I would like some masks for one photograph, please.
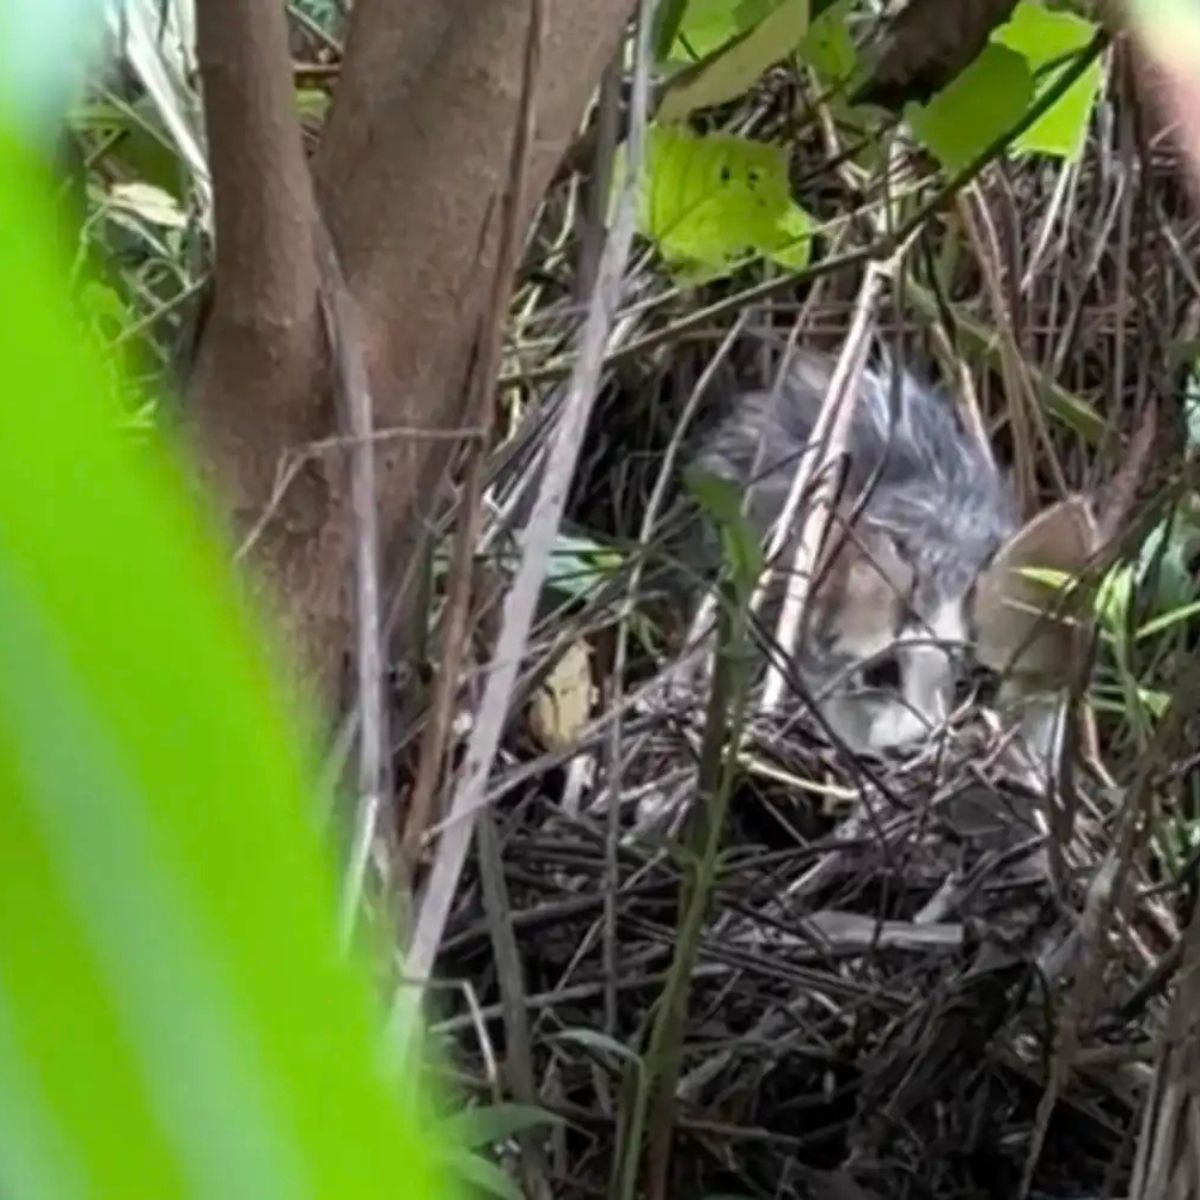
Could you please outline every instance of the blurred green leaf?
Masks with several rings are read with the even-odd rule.
[[[1186,446],[1189,456],[1194,455],[1200,450],[1200,366],[1194,368],[1189,375],[1182,406],[1186,433]]]
[[[295,94],[297,111],[300,117],[315,120],[323,120],[328,112],[331,100],[330,94],[324,89],[316,88],[298,89]]]
[[[637,1053],[630,1047],[600,1030],[587,1028],[568,1028],[556,1034],[554,1039],[574,1043],[593,1050],[601,1050],[621,1060],[641,1068],[642,1062]]]
[[[467,1108],[443,1121],[442,1128],[449,1141],[468,1149],[474,1149],[504,1141],[519,1133],[548,1124],[562,1124],[561,1118],[538,1107],[514,1104],[483,1105]]]
[[[1149,609],[1157,615],[1189,603],[1196,596],[1197,582],[1191,569],[1191,560],[1200,543],[1200,531],[1186,511],[1180,510],[1171,521],[1161,522],[1149,532],[1139,551],[1136,570],[1139,584],[1151,592],[1148,596]]]
[[[669,59],[685,15],[689,7],[689,0],[660,0],[655,14],[654,33],[654,52],[656,59],[663,61]]]
[[[737,35],[757,26],[782,0],[685,0],[686,6],[679,16],[668,59],[674,63],[689,64],[704,58],[719,49]],[[667,10],[674,6],[668,3]]]
[[[1119,649],[1124,645],[1134,595],[1135,573],[1131,565],[1120,565],[1111,569],[1101,582],[1096,595],[1095,612],[1104,627],[1114,639]]]
[[[476,1155],[465,1153],[456,1153],[447,1160],[450,1170],[474,1189],[502,1200],[525,1200],[524,1193],[500,1167]]]
[[[992,33],[992,44],[1004,46],[1022,55],[1035,81],[1035,100],[1051,87],[1069,64],[1070,58],[1087,47],[1095,35],[1097,25],[1067,11],[1051,11],[1033,0],[1021,0],[1008,22]],[[1083,150],[1090,117],[1102,79],[1101,65],[1097,61],[1013,144],[1014,152],[1038,152],[1075,161]]]
[[[67,268],[51,251],[49,190],[16,138],[0,137],[0,342],[11,402],[0,407],[0,825],[0,1193],[23,1200],[196,1198],[380,1197],[447,1194],[412,1073],[399,1080],[384,1072],[378,1042],[381,1024],[362,977],[336,950],[332,877],[315,821],[318,740],[284,697],[260,627],[232,584],[227,550],[197,516],[173,459],[155,443],[135,447],[97,393],[98,366],[75,331],[63,288]]]
[[[1048,10],[1034,0],[1021,0],[1009,21],[992,32],[987,48],[925,106],[911,104],[906,113],[915,134],[948,168],[956,171],[969,163],[1022,118],[1070,66],[1072,58],[1092,42],[1097,26],[1071,13]],[[1013,153],[1043,153],[1074,160],[1082,150],[1102,76],[1101,65],[1097,61],[1009,147]]]
[[[620,554],[590,538],[560,533],[551,557],[546,576],[547,585],[560,592],[575,598],[582,598],[592,593],[619,569],[623,561]]]
[[[762,574],[763,556],[759,536],[742,510],[743,491],[729,481],[696,469],[689,469],[685,474],[686,485],[703,509],[714,519],[721,537],[725,566],[740,598],[748,598]]]
[[[1200,613],[1200,602],[1195,601],[1171,610],[1145,623],[1137,630],[1136,639],[1140,640],[1151,637],[1188,620]]]
[[[185,168],[151,97],[143,96],[130,104],[95,101],[79,105],[70,114],[70,124],[76,130],[108,133],[112,137],[104,156],[121,166],[129,177],[165,190],[179,202],[184,202],[187,193]]]
[[[753,86],[766,69],[787,56],[796,49],[808,28],[809,0],[782,0],[758,22],[692,66],[685,69],[672,79],[659,106],[657,117],[663,122],[680,120],[694,109],[718,105],[737,98]]]
[[[963,168],[1019,121],[1034,96],[1033,80],[1028,65],[1021,54],[1000,45],[988,45],[977,58],[946,87],[923,106],[911,104],[906,112],[915,136],[950,170]]]
[[[836,85],[844,83],[852,77],[858,65],[858,54],[845,19],[852,0],[839,0],[813,18],[810,28],[799,46],[799,55],[810,65],[825,84]]]
[[[682,274],[698,279],[718,277],[751,258],[765,256],[791,268],[802,267],[809,259],[813,226],[810,217],[790,200],[786,152],[777,147],[729,135],[699,136],[678,128],[653,127],[650,132],[648,161],[640,214],[642,232],[655,241],[668,264]]]

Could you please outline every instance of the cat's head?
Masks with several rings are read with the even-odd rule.
[[[813,595],[803,669],[830,726],[852,749],[877,751],[909,744],[933,733],[950,714],[979,666],[1000,680],[998,701],[1017,716],[1029,747],[1042,759],[1050,753],[1054,698],[1074,682],[1087,646],[1085,620],[1069,584],[1085,570],[1097,547],[1096,527],[1087,503],[1078,496],[1049,507],[1015,530],[987,557],[956,554],[954,566],[937,562],[936,541],[918,549],[896,541],[892,532],[866,519],[831,549],[822,580]]]
[[[986,446],[965,430],[948,400],[904,376],[896,389],[885,373],[866,372],[856,398],[842,498],[810,590],[806,624],[795,666],[833,734],[857,751],[878,751],[913,743],[937,730],[952,711],[976,661],[1011,680],[1004,697],[1060,687],[1074,667],[1081,645],[1079,628],[1067,618],[1042,619],[1047,589],[1027,569],[1075,574],[1093,550],[1094,527],[1083,501],[1063,502],[1019,528],[1009,491]],[[749,487],[749,513],[764,531],[779,514],[825,395],[833,363],[821,356],[804,354],[776,392],[744,395],[709,438],[697,465]]]

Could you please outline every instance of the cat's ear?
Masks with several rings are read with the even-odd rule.
[[[978,635],[977,654],[983,666],[1009,675],[1025,689],[1052,689],[1067,685],[1073,677],[1086,644],[1079,592],[1068,590],[1095,554],[1099,541],[1095,520],[1086,502],[1078,496],[1056,503],[1033,518],[1004,545],[989,568],[979,578],[976,589],[975,614]]]

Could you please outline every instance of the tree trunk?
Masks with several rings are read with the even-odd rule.
[[[327,449],[296,466],[296,455],[338,433],[325,374],[312,229],[315,193],[360,312],[380,442],[380,501],[392,562],[418,545],[426,509],[455,442],[421,432],[453,430],[462,421],[467,371],[495,265],[501,207],[518,110],[530,0],[359,0],[354,8],[340,82],[310,177],[295,116],[282,6],[272,0],[200,0],[198,32],[216,199],[217,259],[213,308],[202,334],[189,398],[217,486],[237,537],[254,536],[250,558],[306,675],[331,700],[349,643],[348,571],[350,547],[347,494],[340,457]],[[631,9],[631,0],[560,0],[550,5],[536,93],[536,127],[524,216],[526,223],[575,131]]]

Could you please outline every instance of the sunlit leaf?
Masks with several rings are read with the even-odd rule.
[[[1101,582],[1096,594],[1095,607],[1096,615],[1119,643],[1123,643],[1135,590],[1135,573],[1132,566],[1122,565],[1112,569]]]
[[[1023,55],[1035,82],[1035,98],[1047,91],[1070,65],[1070,57],[1088,47],[1096,32],[1095,24],[1070,12],[1049,10],[1034,0],[1021,0],[1009,21],[994,32],[991,41]],[[1014,152],[1039,152],[1073,160],[1081,153],[1086,139],[1089,119],[1102,79],[1101,64],[1096,62],[1027,130],[1016,139],[1013,145]]]
[[[808,32],[802,40],[798,50],[800,57],[812,67],[825,84],[834,85],[843,83],[852,77],[858,65],[858,55],[846,21],[850,0],[839,0],[813,18]]]
[[[738,35],[755,26],[779,4],[782,0],[686,0],[686,7],[680,15],[669,56],[670,61],[682,64],[690,64],[710,55]]]
[[[756,24],[675,77],[668,86],[657,115],[660,122],[679,120],[695,109],[722,104],[741,96],[755,83],[766,69],[794,51],[808,29],[809,0],[780,0],[779,4]]]
[[[298,89],[295,94],[297,112],[303,118],[314,121],[320,121],[324,119],[329,109],[331,99],[330,94],[325,90],[318,87],[308,89]]]
[[[965,166],[1019,121],[1034,96],[1034,85],[1028,64],[1021,54],[1000,45],[989,45],[961,74],[924,106],[911,104],[906,112],[915,136],[948,168],[954,170]]]
[[[790,199],[786,153],[782,148],[728,135],[697,136],[682,129],[656,127],[651,130],[646,177],[640,212],[642,232],[656,242],[667,263],[681,273],[697,279],[716,277],[753,258],[765,256],[792,268],[808,262],[812,226],[810,218]]]
[[[1064,592],[1068,592],[1076,583],[1078,579],[1069,573],[1050,568],[1032,567],[1019,567],[1017,573],[1052,590]]]

